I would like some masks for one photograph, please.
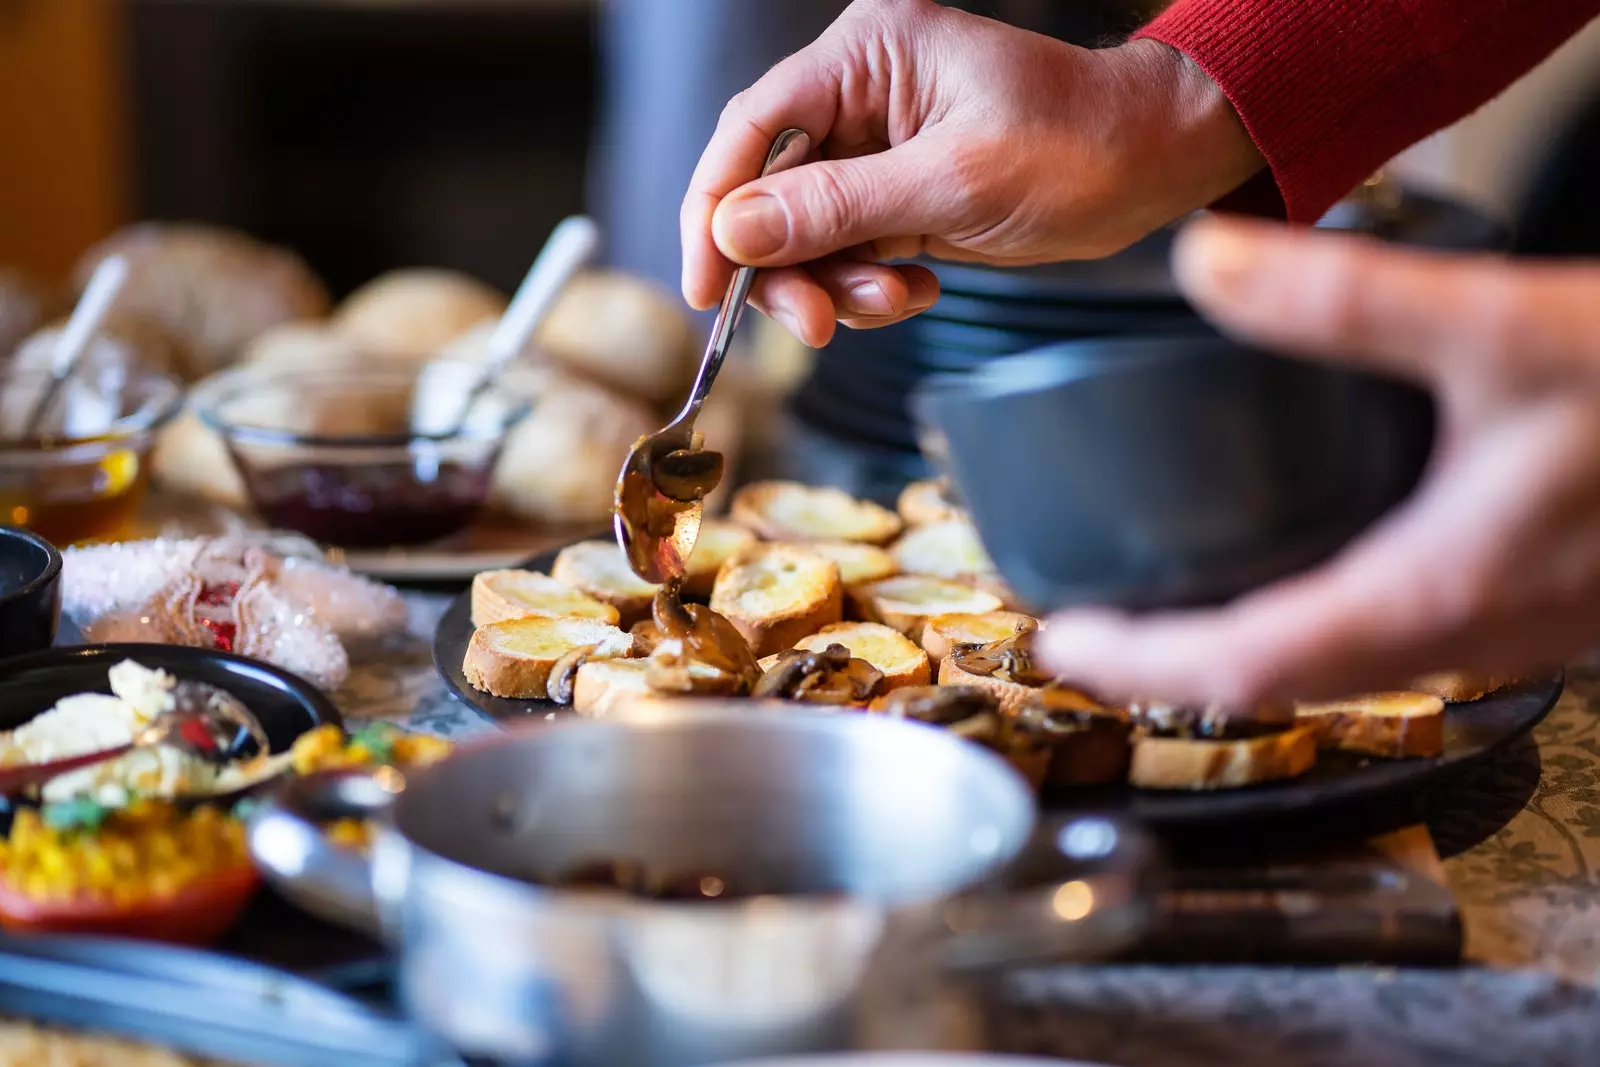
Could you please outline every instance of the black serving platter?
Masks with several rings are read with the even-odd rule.
[[[320,725],[341,723],[339,712],[332,702],[312,683],[264,662],[220,651],[159,644],[122,643],[58,647],[0,660],[0,729],[12,729],[52,707],[61,698],[82,692],[110,692],[108,673],[113,666],[130,659],[146,667],[166,671],[179,680],[193,680],[213,684],[241,700],[255,714],[275,751],[285,751],[298,736]]]
[[[1236,822],[1274,822],[1324,814],[1409,795],[1442,784],[1501,751],[1532,729],[1553,707],[1563,688],[1563,677],[1557,676],[1500,690],[1479,701],[1451,706],[1447,712],[1444,755],[1432,759],[1370,760],[1338,752],[1322,753],[1311,773],[1291,781],[1216,792],[1176,792],[1147,790],[1124,786],[1101,789],[1055,791],[1044,796],[1045,809],[1120,812],[1159,828],[1203,827]],[[570,714],[548,700],[513,700],[491,696],[472,688],[460,670],[472,632],[469,593],[462,593],[442,616],[432,649],[436,668],[453,696],[494,721],[510,721]],[[556,554],[550,551],[525,563],[525,568],[548,572]]]

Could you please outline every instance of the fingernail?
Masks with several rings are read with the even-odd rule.
[[[1225,296],[1238,290],[1258,267],[1261,259],[1258,240],[1235,226],[1217,221],[1205,221],[1192,225],[1180,234],[1173,253],[1174,272],[1182,288],[1191,295],[1201,298]]]
[[[868,281],[856,285],[850,288],[845,295],[844,302],[848,311],[855,314],[870,316],[888,316],[894,313],[893,305],[881,284],[875,281]]]
[[[760,194],[726,203],[718,209],[715,217],[723,251],[736,261],[747,262],[765,259],[779,253],[787,245],[790,221],[782,204],[775,196]]]
[[[913,272],[908,279],[908,310],[920,310],[933,306],[939,295],[939,289],[936,283]]]

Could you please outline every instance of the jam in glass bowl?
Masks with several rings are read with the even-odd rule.
[[[41,433],[25,440],[16,436],[48,386],[49,373],[42,369],[10,368],[0,376],[0,523],[24,527],[59,546],[120,539],[131,535],[150,481],[150,455],[158,432],[182,407],[182,388],[176,380],[166,375],[124,366],[103,367],[85,366],[66,383],[40,422]]]
[[[469,418],[453,433],[421,434],[412,430],[419,375],[412,367],[367,367],[268,369],[244,367],[216,377],[195,395],[196,408],[201,420],[223,437],[258,515],[274,528],[295,531],[329,546],[359,549],[424,545],[444,540],[467,529],[486,505],[496,464],[509,431],[530,411],[531,399],[513,390],[492,385],[475,403]],[[431,366],[423,390],[466,389],[474,374],[471,364]]]

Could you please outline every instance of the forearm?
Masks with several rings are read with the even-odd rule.
[[[1170,45],[1186,55],[1221,88],[1270,168],[1288,219],[1312,222],[1368,175],[1401,150],[1483,105],[1600,13],[1600,0],[1249,0],[1180,0],[1136,36]]]

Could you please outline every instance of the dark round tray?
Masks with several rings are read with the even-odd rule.
[[[1563,689],[1563,677],[1558,676],[1502,690],[1474,703],[1452,705],[1447,712],[1444,755],[1433,759],[1369,760],[1338,752],[1321,753],[1316,767],[1300,779],[1233,790],[1195,793],[1142,790],[1127,786],[1101,789],[1053,791],[1042,800],[1045,809],[1121,812],[1155,826],[1168,827],[1315,816],[1408,794],[1441,784],[1503,750],[1537,724],[1553,706]],[[463,677],[461,667],[473,629],[470,619],[470,593],[462,593],[443,614],[433,644],[434,663],[447,688],[462,702],[494,720],[513,720],[569,713],[546,700],[505,700],[475,690]],[[556,554],[552,551],[526,562],[526,568],[547,572]]]

